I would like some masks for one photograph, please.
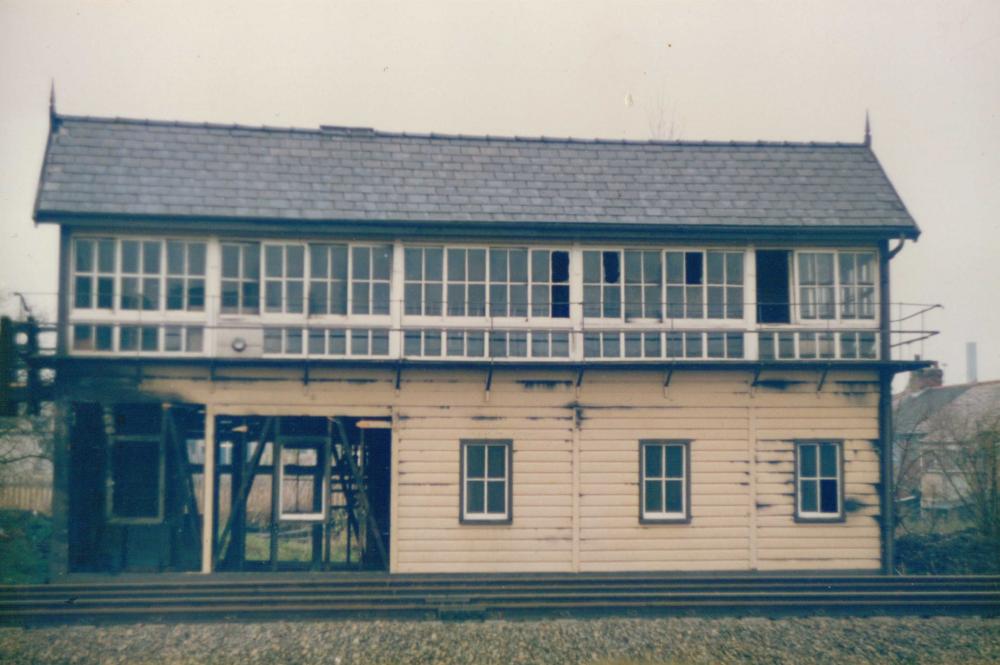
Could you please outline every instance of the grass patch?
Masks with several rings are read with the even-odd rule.
[[[0,584],[29,584],[45,582],[48,576],[48,565],[51,530],[51,519],[47,516],[26,511],[10,510],[0,510]]]

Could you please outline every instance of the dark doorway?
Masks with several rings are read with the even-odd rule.
[[[757,313],[758,323],[790,323],[790,252],[786,250],[757,250],[756,255],[756,269],[757,285],[756,298],[758,305]]]
[[[311,417],[219,416],[216,421],[216,479],[215,562],[217,570],[323,570],[347,568],[388,569],[389,497],[391,481],[391,426],[387,420],[332,417]]]
[[[199,568],[201,552],[201,504],[199,491],[202,479],[204,409],[191,405],[163,405],[159,403],[122,403],[109,406],[93,403],[74,404],[74,422],[70,436],[68,565],[71,572],[168,571],[191,571]]]

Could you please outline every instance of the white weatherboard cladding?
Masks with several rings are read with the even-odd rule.
[[[590,369],[577,389],[575,373],[543,368],[529,372],[497,369],[487,392],[485,370],[405,370],[397,391],[394,373],[386,370],[316,370],[306,386],[299,375],[261,368],[224,370],[245,380],[195,381],[181,368],[159,368],[145,377],[142,390],[207,405],[214,414],[394,416],[391,572],[674,571],[876,569],[880,566],[877,378],[874,372],[832,370],[818,392],[819,372],[788,370],[785,377],[797,382],[782,388],[751,386],[753,375],[745,371],[677,371],[664,389],[662,372]],[[513,441],[513,521],[503,525],[459,524],[459,443],[470,438]],[[639,440],[690,440],[691,520],[689,524],[639,524]],[[794,521],[794,440],[827,439],[843,441],[846,520],[838,523],[807,524]],[[256,380],[269,371],[271,381]]]

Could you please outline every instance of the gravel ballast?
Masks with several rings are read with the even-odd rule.
[[[412,663],[442,664],[597,663],[604,665],[665,664],[793,663],[797,665],[861,663],[925,663],[972,664],[1000,662],[1000,619],[969,617],[906,618],[771,618],[628,618],[461,622],[421,621],[312,621],[249,623],[146,624],[28,628],[0,628],[0,663],[39,663],[130,663],[211,664],[330,663],[337,665]]]

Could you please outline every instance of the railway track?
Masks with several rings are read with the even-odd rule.
[[[745,614],[772,616],[803,614],[960,614],[1000,615],[1000,576],[926,577],[837,576],[782,576],[682,577],[652,574],[614,575],[352,576],[332,574],[265,578],[174,577],[168,580],[78,582],[31,586],[0,586],[0,625],[25,625],[59,622],[93,623],[123,621],[250,620],[308,618],[466,618],[605,615],[614,614],[656,615]]]

